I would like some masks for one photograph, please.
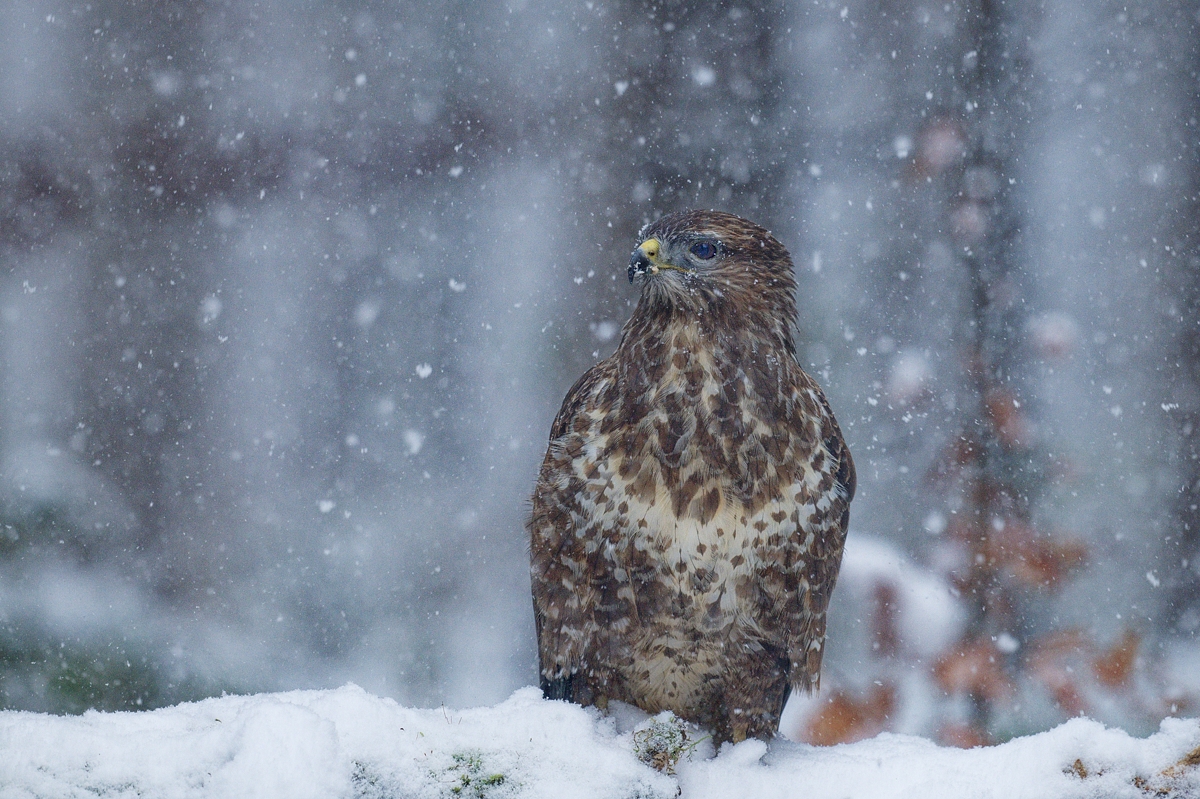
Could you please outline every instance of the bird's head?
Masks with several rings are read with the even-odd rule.
[[[791,258],[783,246],[767,229],[732,214],[716,211],[686,211],[665,216],[642,230],[628,266],[628,276],[631,282],[641,282],[643,302],[652,307],[668,306],[680,310],[702,312],[718,306],[764,312],[789,319],[795,315],[794,300],[795,283]]]

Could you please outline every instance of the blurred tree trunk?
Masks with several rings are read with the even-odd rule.
[[[576,198],[570,211],[589,231],[588,257],[595,274],[585,274],[590,296],[582,301],[594,307],[579,320],[607,319],[620,326],[636,298],[624,281],[624,267],[640,227],[667,213],[696,208],[713,208],[735,212],[771,228],[785,212],[783,187],[788,177],[784,164],[803,117],[786,111],[782,102],[784,68],[778,57],[786,33],[784,4],[778,2],[732,6],[722,2],[682,3],[635,2],[596,8],[600,68],[589,79],[600,113],[588,114],[573,108],[561,109],[579,153],[563,169]],[[570,344],[561,349],[563,387],[567,386],[599,356],[607,355],[617,344],[613,329],[576,324],[568,317]]]
[[[962,642],[942,659],[934,673],[944,689],[970,699],[964,726],[943,728],[943,738],[959,744],[984,743],[993,735],[999,706],[1009,698],[1025,652],[1039,631],[1031,619],[1032,612],[1084,554],[1078,544],[1058,544],[1034,528],[1033,511],[1048,482],[1045,449],[1036,441],[1025,331],[1035,291],[1023,267],[1022,216],[1019,207],[1021,164],[1029,128],[1032,71],[1026,44],[1039,20],[1036,9],[1024,4],[980,0],[966,7],[956,63],[949,67],[956,78],[949,110],[929,122],[917,146],[918,170],[942,182],[946,192],[940,221],[969,280],[961,332],[966,380],[958,405],[963,421],[958,437],[947,446],[937,475],[949,491],[950,519],[945,540],[955,553],[952,576],[971,614]]]
[[[1182,165],[1185,170],[1185,199],[1176,212],[1168,239],[1165,286],[1167,324],[1174,328],[1173,347],[1166,354],[1166,404],[1177,417],[1178,442],[1175,451],[1180,486],[1172,508],[1174,517],[1162,550],[1162,562],[1165,600],[1157,617],[1164,632],[1195,637],[1200,631],[1200,3],[1190,2],[1172,10],[1173,20],[1163,28],[1168,38],[1167,50],[1182,109]]]

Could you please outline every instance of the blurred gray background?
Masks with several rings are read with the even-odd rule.
[[[0,2],[0,705],[41,711],[149,707],[215,693],[358,685],[409,704],[460,706],[495,702],[536,679],[524,525],[532,482],[558,402],[579,373],[611,351],[636,298],[623,273],[639,227],[667,211],[709,206],[734,211],[770,227],[794,254],[799,285],[801,361],[825,386],[859,465],[853,526],[932,568],[949,501],[927,476],[971,416],[969,367],[972,241],[990,241],[1002,266],[985,272],[1007,384],[1052,472],[1030,504],[1039,528],[1086,541],[1087,566],[1028,621],[1032,627],[1079,626],[1104,641],[1131,624],[1158,649],[1193,645],[1200,622],[1194,427],[1200,405],[1197,218],[1200,9],[1195,2],[706,2],[240,2]]]

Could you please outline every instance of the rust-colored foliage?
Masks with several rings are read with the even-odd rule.
[[[1072,629],[1050,633],[1031,643],[1029,656],[1025,659],[1026,671],[1050,691],[1055,701],[1064,712],[1073,715],[1086,714],[1089,710],[1085,695],[1089,662],[1096,685],[1113,692],[1120,693],[1128,690],[1137,665],[1141,637],[1135,630],[1127,629],[1108,649],[1102,649],[1083,630]]]
[[[989,574],[1005,575],[1021,587],[1057,589],[1063,581],[1086,562],[1087,548],[1081,540],[1072,538],[1060,540],[1037,534],[1032,527],[1012,517],[1005,517],[1000,524],[981,525],[972,519],[962,519],[960,514],[948,527],[947,538],[965,543],[977,556],[973,563],[964,564],[961,572],[954,575],[957,587],[966,591],[975,591]]]
[[[1148,778],[1139,774],[1130,779],[1131,784],[1145,796],[1160,799],[1181,799],[1194,796],[1193,786],[1182,781],[1188,776],[1188,772],[1200,765],[1200,746],[1191,751],[1178,761]],[[1082,760],[1077,758],[1072,765],[1064,769],[1064,773],[1072,775],[1082,780],[1100,776],[1106,772],[1102,767],[1090,771]]]
[[[1115,689],[1121,688],[1129,683],[1137,661],[1137,655],[1141,640],[1139,635],[1134,630],[1126,629],[1115,643],[1094,660],[1093,669],[1097,679],[1104,686]]]
[[[1056,589],[1063,579],[1085,562],[1086,548],[1081,540],[1071,539],[1059,541],[1046,537],[1036,535],[1032,527],[1015,520],[1007,520],[1001,530],[994,530],[988,534],[983,546],[989,563],[1004,570],[1023,586]]]
[[[1190,771],[1200,766],[1200,746],[1185,755],[1180,760],[1148,779],[1139,775],[1132,777],[1132,783],[1146,795],[1166,799],[1181,799],[1194,796],[1190,780],[1183,781]]]
[[[1050,633],[1032,642],[1030,655],[1026,659],[1026,671],[1049,690],[1056,704],[1066,713],[1073,716],[1085,713],[1087,706],[1078,683],[1079,675],[1071,663],[1081,660],[1081,655],[1089,649],[1090,643],[1084,633],[1076,628]]]
[[[802,735],[802,740],[817,745],[830,745],[853,742],[873,736],[884,730],[888,719],[895,709],[897,692],[894,685],[886,684],[872,687],[865,697],[857,698],[846,691],[835,691],[826,704],[809,722]]]
[[[1002,656],[990,640],[982,638],[964,642],[937,660],[933,668],[934,677],[938,685],[948,693],[981,697],[989,701],[994,701],[1013,694],[1013,683],[1003,669]]]
[[[944,745],[965,749],[991,745],[993,742],[988,734],[971,725],[956,723],[950,723],[943,726],[938,733],[939,740]]]
[[[1032,437],[1032,427],[1025,415],[1019,410],[1020,406],[1014,395],[1010,391],[1000,388],[992,388],[984,398],[984,406],[997,440],[1002,446],[1011,449],[1030,445]]]
[[[1183,775],[1186,771],[1195,768],[1200,767],[1200,746],[1197,746],[1177,762],[1162,772],[1162,776],[1169,778],[1176,778]]]

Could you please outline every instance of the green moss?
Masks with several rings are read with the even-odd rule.
[[[152,709],[187,701],[193,701],[234,688],[195,677],[171,674],[168,667],[132,646],[108,642],[82,641],[57,641],[45,630],[19,630],[12,627],[0,627],[0,708],[71,714],[78,714],[90,709],[117,711]]]
[[[471,751],[452,754],[453,765],[445,772],[450,779],[449,791],[451,796],[466,799],[490,799],[496,796],[498,791],[509,782],[506,775],[485,767],[483,752]]]
[[[354,761],[352,771],[351,782],[354,799],[401,799],[401,795],[391,790],[386,781],[369,765],[360,761]]]
[[[234,690],[238,687],[179,672],[178,663],[147,641],[125,640],[112,629],[99,630],[80,637],[66,637],[33,615],[0,623],[0,709],[76,714],[92,709],[111,711],[151,709]],[[0,507],[0,562],[9,561],[11,570],[35,569],[66,562],[85,572],[91,559],[86,537],[68,521],[70,515],[62,508],[48,505],[32,507]]]

